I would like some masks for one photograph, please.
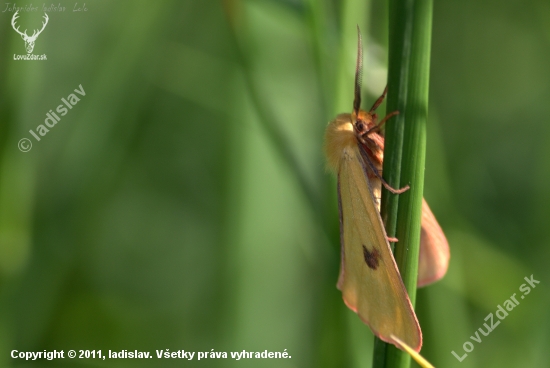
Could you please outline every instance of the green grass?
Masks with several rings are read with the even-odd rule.
[[[428,94],[432,21],[432,0],[390,0],[389,18],[389,56],[387,112],[397,111],[401,112],[386,128],[386,138],[384,168],[384,177],[395,189],[410,185],[410,190],[400,195],[395,195],[383,190],[381,213],[389,235],[399,238],[394,251],[396,261],[413,306],[416,300],[416,287],[418,272],[418,262],[422,200],[423,196],[426,141],[426,126],[428,114]],[[376,348],[386,353],[376,352],[374,366],[378,367],[407,368],[410,364],[410,356],[392,346],[380,342],[376,344]]]
[[[0,366],[18,365],[9,352],[62,349],[227,351],[289,351],[293,360],[218,360],[186,362],[191,367],[370,367],[373,351],[373,334],[343,302],[336,285],[340,258],[335,180],[325,172],[322,144],[326,124],[339,112],[351,112],[357,24],[365,41],[363,107],[369,107],[385,86],[389,60],[388,111],[399,109],[402,115],[388,122],[386,164],[392,166],[393,143],[401,167],[384,170],[393,186],[411,185],[411,191],[395,198],[384,196],[385,207],[399,201],[390,233],[399,238],[397,259],[413,233],[415,205],[420,199],[422,160],[415,152],[426,127],[426,178],[424,194],[449,240],[452,254],[448,275],[442,281],[417,291],[416,310],[424,336],[422,354],[438,367],[521,366],[548,367],[549,318],[547,225],[550,220],[549,106],[550,8],[547,0],[512,2],[491,3],[472,0],[434,3],[430,82],[430,117],[425,128],[427,70],[419,72],[429,52],[412,53],[431,25],[415,13],[423,9],[410,5],[413,28],[407,29],[407,17],[393,1],[389,20],[387,0],[265,0],[209,2],[182,0],[126,3],[101,0],[87,5],[87,12],[49,12],[50,22],[37,40],[34,53],[47,55],[47,62],[13,61],[13,54],[26,54],[23,41],[10,25],[11,11],[3,12],[0,82],[1,151],[0,156],[0,305],[4,322],[0,331]],[[461,364],[453,357],[499,303],[511,296],[531,273],[542,282]],[[88,95],[26,154],[18,150],[17,142],[44,121],[46,113],[81,83]],[[41,24],[43,13],[39,11],[19,13],[22,29]],[[128,364],[169,368],[175,361],[151,359]],[[411,41],[407,58],[394,39],[408,34]],[[30,368],[59,363],[36,360],[26,363]],[[402,274],[414,292],[410,265]],[[105,360],[105,367],[119,366],[121,362]]]

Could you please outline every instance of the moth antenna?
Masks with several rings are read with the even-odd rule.
[[[361,103],[361,86],[362,76],[363,56],[362,43],[362,39],[359,26],[357,24],[358,38],[358,46],[356,66],[355,79],[355,87],[354,96],[353,111],[357,117],[358,116]]]

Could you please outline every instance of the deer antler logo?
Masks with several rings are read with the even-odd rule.
[[[28,54],[32,53],[35,43],[37,38],[47,25],[49,19],[47,13],[44,14],[45,22],[43,22],[42,29],[38,30],[34,30],[33,34],[29,37],[26,33],[27,29],[23,32],[19,31],[19,26],[16,27],[16,20],[19,16],[18,15],[18,10],[13,15],[11,23],[14,30],[21,35],[25,43],[25,47]]]

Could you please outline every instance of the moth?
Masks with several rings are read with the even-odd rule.
[[[327,127],[325,137],[325,150],[328,168],[337,175],[338,202],[340,223],[341,265],[337,288],[341,290],[345,304],[363,320],[380,339],[401,348],[392,335],[418,352],[422,344],[422,336],[419,324],[394,259],[389,242],[398,240],[388,238],[380,214],[380,201],[382,185],[391,192],[399,195],[410,188],[393,189],[381,176],[383,160],[384,139],[380,132],[380,127],[399,112],[391,112],[379,122],[375,111],[385,98],[386,89],[368,112],[361,110],[362,40],[359,32],[353,112],[338,115]],[[423,286],[438,280],[446,273],[449,259],[449,248],[445,235],[427,204],[423,200],[421,239],[418,286]]]

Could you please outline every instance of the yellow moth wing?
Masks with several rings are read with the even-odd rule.
[[[450,256],[449,246],[446,238],[441,228],[426,201],[423,198],[422,211],[420,248],[419,253],[419,262],[418,287],[422,287],[437,281],[445,275],[448,267]]]
[[[420,287],[426,286],[439,280],[446,274],[450,258],[450,249],[446,237],[424,198],[422,205],[421,230],[421,234],[419,256],[418,275],[417,286]],[[381,181],[376,176],[372,175],[369,179],[371,189],[375,198],[381,198]],[[382,148],[384,144],[384,137],[378,136],[378,143],[380,146],[380,150],[375,152],[378,157],[378,164],[374,163],[377,170],[382,171],[382,167],[383,155]],[[380,211],[380,202],[377,200],[377,210]]]
[[[389,335],[395,335],[417,351],[421,350],[422,340],[420,328],[393,257],[369,182],[367,172],[368,168],[364,166],[357,141],[354,135],[350,117],[347,124],[343,121],[337,121],[345,116],[339,116],[333,123],[335,128],[340,124],[341,141],[332,147],[329,135],[330,125],[327,134],[327,150],[338,148],[339,152],[326,152],[330,163],[331,154],[337,169],[341,227],[342,264],[338,287],[342,292],[344,300],[348,307],[356,312],[364,322],[370,326],[375,335],[387,342],[394,343]],[[346,141],[344,131],[350,129],[352,139]],[[335,162],[335,155],[339,155],[339,161]]]

